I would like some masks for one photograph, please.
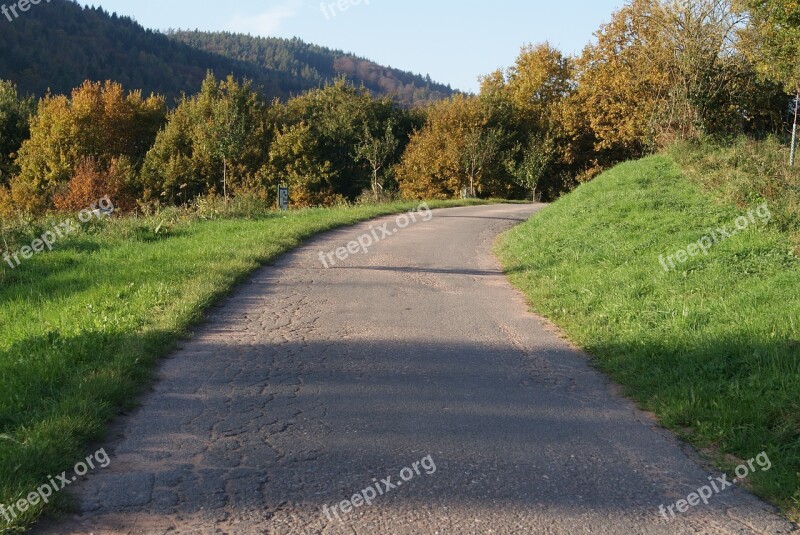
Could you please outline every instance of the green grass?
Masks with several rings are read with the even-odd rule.
[[[741,137],[730,143],[721,144],[708,140],[678,143],[669,149],[668,153],[679,165],[687,178],[701,186],[704,191],[708,191],[741,207],[765,200],[769,203],[775,217],[774,224],[791,237],[799,255],[800,253],[800,166],[788,167],[789,148],[774,137],[762,141]]]
[[[758,225],[714,247],[707,256],[695,257],[675,271],[667,272],[659,264],[659,256],[672,254],[705,236],[709,227],[730,226],[744,211],[729,201],[703,194],[699,186],[684,177],[671,157],[659,156],[620,165],[552,205],[525,224],[504,235],[497,248],[512,281],[527,295],[535,311],[553,320],[573,340],[595,357],[596,363],[646,409],[655,413],[663,424],[706,451],[723,469],[731,469],[736,458],[747,460],[766,450],[774,465],[771,471],[754,474],[749,481],[756,493],[780,505],[796,519],[800,510],[800,271],[788,233],[777,224]]]
[[[225,220],[204,221],[171,216],[118,220],[94,224],[68,241],[59,243],[53,252],[38,254],[13,271],[6,266],[0,276],[0,505],[10,505],[47,482],[47,477],[70,469],[86,455],[88,444],[103,437],[106,424],[124,407],[129,407],[151,376],[152,365],[174,348],[177,340],[202,317],[203,311],[256,268],[271,261],[313,234],[335,227],[416,207],[417,203],[396,203],[385,205],[275,213],[248,220]],[[30,510],[10,526],[0,517],[0,532],[23,530],[43,512],[41,505]],[[47,224],[41,221],[16,227],[15,243],[29,243]],[[430,202],[431,208],[468,204],[461,202]]]

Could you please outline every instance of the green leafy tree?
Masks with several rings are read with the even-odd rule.
[[[272,144],[267,175],[273,180],[271,186],[276,189],[278,185],[289,185],[291,192],[292,205],[304,207],[328,204],[337,197],[332,181],[333,173],[331,163],[321,157],[322,149],[310,125],[303,123],[283,127]]]
[[[378,149],[378,156],[385,156],[384,161],[380,163],[381,158],[371,158],[378,167],[385,170],[392,166],[398,159],[416,122],[414,112],[405,111],[393,100],[385,98],[375,99],[369,91],[349,85],[345,79],[341,78],[334,83],[289,100],[286,104],[277,104],[270,110],[271,122],[278,131],[304,123],[310,130],[310,134],[317,142],[307,156],[316,160],[319,167],[329,162],[330,182],[335,193],[349,199],[355,199],[366,189],[374,190],[376,170],[372,164],[365,166],[363,157],[370,149]],[[385,136],[389,125],[397,142],[396,149],[390,152],[386,150],[395,144]]]
[[[513,159],[508,162],[510,172],[515,183],[530,193],[532,201],[537,201],[537,190],[539,185],[552,163],[556,152],[552,138],[547,135],[533,135],[524,148],[518,146],[517,152],[522,152],[522,156],[519,162]]]
[[[749,55],[753,58],[762,74],[783,84],[787,92],[796,93],[800,92],[800,3],[794,0],[748,0],[745,8],[749,10],[750,24],[743,33],[747,40],[745,41]]]
[[[29,119],[36,109],[32,98],[20,98],[15,85],[10,82],[0,80],[0,187],[7,186],[10,177],[19,171],[14,162],[16,155],[23,142],[29,135]]]
[[[185,202],[200,195],[221,193],[227,197],[229,190],[251,180],[260,168],[268,163],[268,148],[269,138],[263,102],[247,81],[240,83],[231,77],[218,82],[210,72],[197,95],[183,98],[175,110],[169,115],[166,127],[160,132],[146,158],[142,171],[142,182],[148,199],[161,199],[169,203]],[[231,182],[230,177],[234,173],[238,182]]]
[[[746,7],[749,8],[751,18],[749,27],[744,33],[748,51],[763,75],[782,84],[786,91],[795,95],[793,129],[791,147],[790,166],[795,164],[798,130],[798,115],[800,111],[800,3],[793,0],[749,0]]]
[[[214,104],[208,131],[215,146],[215,152],[223,161],[223,191],[226,201],[228,197],[227,164],[229,160],[239,160],[245,151],[248,136],[255,125],[256,119],[255,114],[250,112],[259,109],[258,100],[247,82],[241,87],[231,78],[219,85],[224,98],[218,98]]]
[[[467,131],[461,149],[461,163],[464,174],[469,185],[469,195],[472,199],[477,196],[476,185],[483,177],[487,169],[497,158],[500,152],[502,141],[502,133],[497,129],[491,128],[487,129],[480,126],[474,126]]]
[[[399,142],[394,133],[394,126],[392,121],[388,121],[383,137],[373,135],[368,125],[364,124],[364,134],[361,142],[356,148],[354,156],[357,161],[363,161],[368,164],[372,173],[371,186],[372,193],[375,200],[379,200],[380,195],[384,188],[380,180],[380,173],[384,168],[389,160],[395,155],[399,146]]]

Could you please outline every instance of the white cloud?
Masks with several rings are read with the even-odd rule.
[[[240,13],[235,13],[227,26],[228,31],[264,36],[272,36],[277,34],[285,20],[293,18],[298,14],[303,3],[303,0],[289,0],[278,5],[273,6],[260,13],[253,15],[244,15]]]

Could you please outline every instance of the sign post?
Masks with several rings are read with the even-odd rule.
[[[278,203],[280,211],[287,211],[289,208],[289,188],[281,185],[278,189]]]

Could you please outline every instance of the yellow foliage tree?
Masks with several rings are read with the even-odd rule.
[[[467,153],[475,152],[476,144],[488,139],[481,140],[481,135],[488,126],[488,113],[478,98],[459,95],[450,99],[436,103],[428,109],[427,122],[421,130],[413,134],[397,171],[397,177],[402,197],[417,199],[445,199],[459,196],[466,186],[470,186],[470,174],[473,180],[472,185],[479,193],[482,189],[484,160],[480,165],[474,161],[470,162]]]
[[[165,102],[162,97],[152,96],[146,99],[137,91],[126,93],[120,84],[112,82],[98,83],[87,82],[73,91],[71,96],[47,96],[39,102],[37,114],[32,118],[30,138],[22,144],[17,162],[21,171],[12,181],[12,196],[16,206],[24,211],[38,212],[51,208],[54,195],[70,181],[82,163],[91,158],[99,169],[107,170],[115,158],[126,157],[135,164],[139,165],[163,123],[165,115]]]
[[[595,148],[605,160],[615,161],[639,155],[662,142],[677,137],[691,137],[704,133],[731,133],[740,130],[753,95],[752,70],[736,50],[736,34],[743,21],[730,0],[633,0],[613,16],[597,33],[597,43],[586,48],[578,63],[578,89],[576,105],[584,109],[596,141]]]

